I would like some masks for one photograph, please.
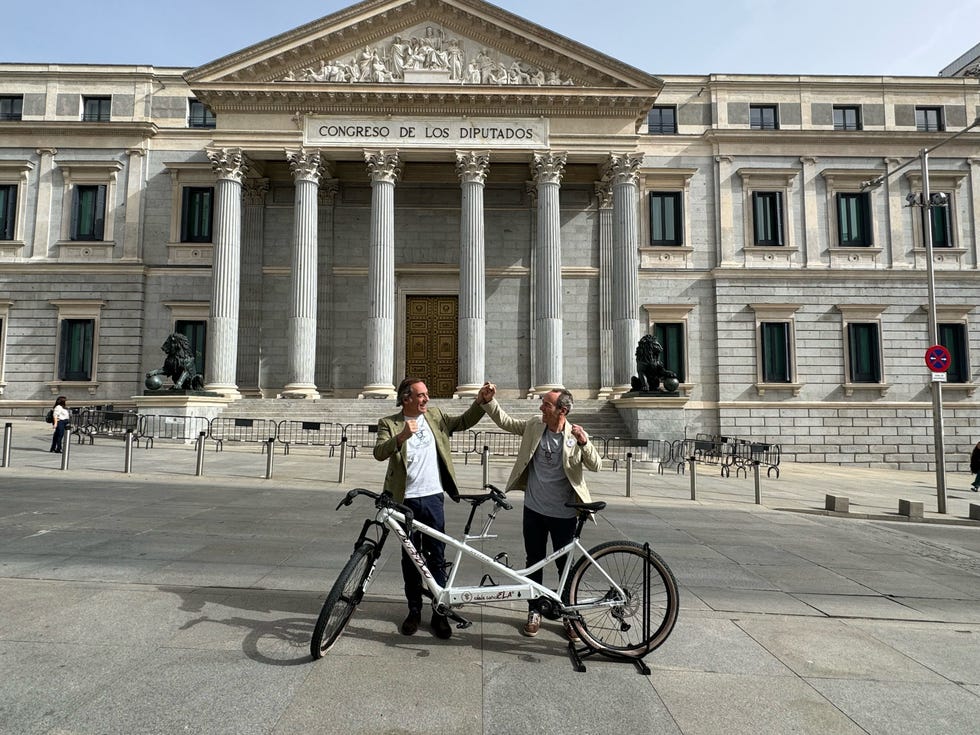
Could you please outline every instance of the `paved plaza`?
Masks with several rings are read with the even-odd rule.
[[[367,501],[335,511],[344,492],[355,485],[377,489],[385,467],[365,453],[342,464],[321,449],[276,454],[270,480],[265,455],[255,446],[207,447],[200,477],[193,445],[133,449],[131,473],[126,473],[123,443],[101,438],[93,446],[72,444],[68,470],[48,448],[50,426],[14,420],[10,467],[0,468],[0,733],[14,735],[410,733],[680,733],[684,735],[901,733],[974,734],[980,722],[980,523],[968,521],[970,503],[980,503],[964,473],[949,474],[948,513],[938,514],[933,473],[784,464],[779,479],[761,477],[759,505],[753,476],[721,478],[716,468],[700,467],[692,501],[690,475],[637,468],[588,477],[594,496],[609,506],[583,536],[588,545],[619,538],[649,541],[674,570],[681,587],[681,612],[672,637],[645,659],[652,674],[594,656],[583,674],[572,671],[558,623],[547,622],[534,640],[518,634],[525,613],[516,603],[461,610],[475,624],[442,642],[424,627],[411,639],[396,630],[405,612],[397,550],[390,543],[367,597],[337,645],[320,661],[309,660],[309,640],[317,613],[371,506]],[[486,552],[508,551],[513,562],[521,559],[519,495],[513,511],[500,514]],[[457,465],[464,492],[477,492],[484,473],[478,462]],[[923,522],[904,521],[897,513],[899,499],[924,503]],[[834,515],[823,510],[826,493],[848,496],[850,514]],[[447,530],[461,533],[466,509],[450,503]],[[489,480],[502,486],[510,468],[507,460],[493,461]]]

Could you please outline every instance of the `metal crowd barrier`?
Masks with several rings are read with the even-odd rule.
[[[479,454],[481,449],[477,447],[479,432],[470,430],[453,433],[450,437],[450,450],[452,454],[462,454],[464,457],[464,464],[468,464],[468,459],[471,454]]]
[[[660,455],[662,440],[654,440],[650,441],[627,439],[616,437],[609,438],[593,437],[593,443],[602,447],[601,452],[602,459],[611,461],[613,471],[618,471],[620,462],[626,462],[628,458],[634,462],[652,462],[660,460]]]
[[[344,425],[330,422],[292,420],[283,420],[278,423],[275,436],[277,441],[284,445],[283,454],[289,454],[290,446],[305,446],[329,448],[329,456],[332,456],[335,448],[341,445],[344,432]]]
[[[84,408],[78,412],[77,416],[72,416],[72,429],[81,445],[87,437],[89,444],[94,444],[94,437],[98,437],[125,439],[127,431],[137,432],[140,421],[140,415],[134,412],[127,412],[98,409]]]
[[[159,415],[148,414],[141,415],[139,425],[135,435],[136,444],[142,440],[146,449],[152,448],[156,440],[163,440],[190,443],[198,439],[201,433],[208,434],[210,430],[210,420],[204,417]]]
[[[480,448],[486,447],[490,456],[494,456],[513,457],[517,456],[523,437],[507,432],[483,431],[478,433],[476,440]]]
[[[209,434],[216,445],[216,451],[221,451],[225,442],[259,443],[264,444],[270,438],[276,438],[277,425],[272,419],[228,418],[217,417],[211,420]]]
[[[343,434],[346,441],[347,450],[351,458],[356,458],[357,454],[360,449],[367,448],[373,451],[373,448],[376,442],[377,424],[348,424],[343,427]]]

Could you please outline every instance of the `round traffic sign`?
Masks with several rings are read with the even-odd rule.
[[[948,349],[941,345],[933,345],[926,350],[925,357],[926,365],[930,371],[944,373],[948,371],[951,361],[951,357]]]

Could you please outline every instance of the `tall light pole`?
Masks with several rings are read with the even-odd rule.
[[[930,346],[938,344],[938,332],[934,264],[933,260],[932,207],[949,205],[946,197],[938,194],[934,198],[930,192],[928,154],[980,125],[979,116],[971,124],[932,147],[922,149],[918,157],[921,166],[922,192],[917,196],[913,194],[909,196],[910,206],[920,206],[922,210],[923,245],[925,252],[928,288],[928,335]],[[937,506],[938,513],[947,514],[945,464],[945,444],[942,395],[942,383],[938,380],[932,380],[933,425]],[[872,180],[862,183],[862,190],[878,186],[895,174],[913,164],[917,159],[911,158],[900,166]]]

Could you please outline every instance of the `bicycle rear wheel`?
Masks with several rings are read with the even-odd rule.
[[[603,571],[623,590],[626,598],[616,605],[601,605],[580,610],[582,620],[570,620],[583,642],[595,650],[618,656],[641,657],[664,642],[675,624],[679,608],[679,595],[676,580],[663,559],[643,545],[628,541],[615,541],[601,544],[588,551],[595,563],[584,557],[580,558],[570,574],[563,597],[570,605],[587,605],[617,600],[618,594]]]
[[[343,631],[363,596],[365,583],[375,563],[374,544],[367,542],[357,547],[339,575],[327,596],[315,625],[310,647],[311,655],[314,660],[321,658],[332,646]]]

